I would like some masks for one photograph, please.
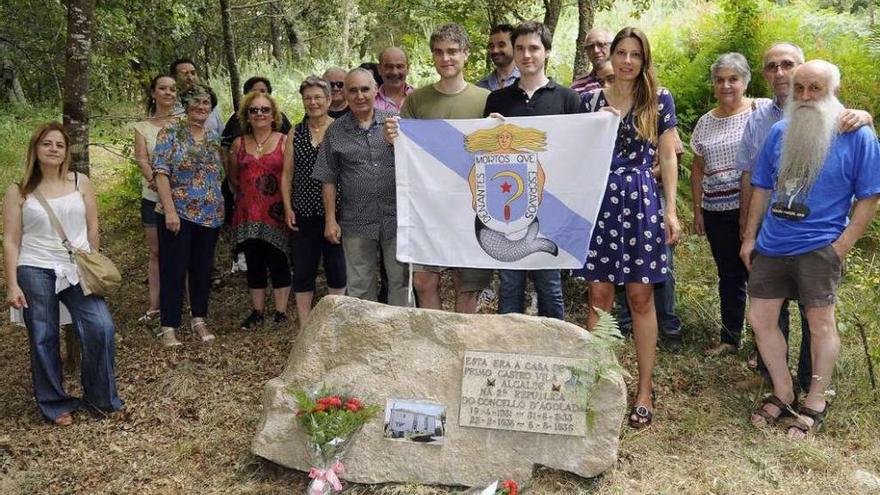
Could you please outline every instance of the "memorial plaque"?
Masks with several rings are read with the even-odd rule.
[[[586,368],[585,360],[559,357],[473,351],[465,351],[463,366],[459,422],[460,426],[586,437],[586,387],[578,371]]]

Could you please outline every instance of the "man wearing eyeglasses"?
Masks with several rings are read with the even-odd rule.
[[[377,92],[374,104],[376,109],[398,112],[400,111],[408,95],[416,89],[405,82],[408,75],[408,58],[404,51],[396,47],[388,47],[380,52],[379,57],[378,71],[383,81]]]
[[[612,36],[606,29],[597,27],[590,30],[586,39],[586,45],[587,55],[591,63],[591,72],[576,78],[572,83],[570,87],[579,94],[581,94],[598,89],[603,88],[603,83],[597,76],[597,70],[609,59]]]
[[[376,301],[378,296],[379,257],[381,253],[388,280],[388,303],[397,306],[408,306],[408,273],[406,265],[396,261],[396,245],[397,223],[395,170],[393,148],[383,136],[384,122],[395,113],[374,108],[377,87],[371,72],[362,68],[354,68],[345,77],[345,93],[351,112],[336,120],[327,130],[313,169],[312,177],[322,183],[322,198],[325,211],[325,239],[334,244],[342,244],[345,254],[347,289],[349,296]],[[337,185],[342,191],[339,217],[337,217]]]
[[[325,71],[322,78],[328,82],[331,88],[331,102],[328,114],[331,118],[336,119],[344,115],[350,111],[343,88],[346,71],[338,67],[332,67]]]
[[[450,23],[438,27],[431,35],[429,43],[435,68],[440,78],[437,82],[417,89],[407,99],[401,111],[401,118],[424,119],[470,119],[481,118],[489,91],[466,82],[464,78],[464,67],[469,56],[469,36],[461,25]],[[479,293],[491,283],[492,270],[454,268],[453,273],[456,290],[455,312],[476,313]],[[416,292],[419,308],[442,309],[440,294],[440,281],[442,272],[448,267],[413,265],[413,286]],[[392,144],[398,133],[397,118],[390,118],[386,120],[385,131],[386,140]]]
[[[783,119],[785,105],[791,92],[792,77],[796,68],[805,62],[802,49],[796,45],[786,42],[774,43],[765,53],[762,62],[762,71],[765,79],[773,90],[773,99],[757,107],[750,116],[746,124],[736,158],[737,167],[742,171],[740,205],[740,236],[742,239],[747,221],[753,189],[751,183],[751,170],[774,124]],[[798,365],[798,383],[802,391],[808,391],[811,380],[812,368],[810,350],[810,330],[803,306],[800,306],[803,336]],[[873,121],[872,116],[865,110],[842,110],[838,118],[838,129],[843,133],[851,132],[865,125],[872,125]],[[787,343],[789,331],[789,316],[787,300],[782,307],[779,320],[779,326]],[[766,376],[766,370],[760,361],[758,365],[761,373]]]

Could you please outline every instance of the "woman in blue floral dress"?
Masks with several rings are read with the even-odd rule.
[[[615,82],[610,88],[586,93],[582,97],[588,111],[607,110],[622,115],[611,163],[606,192],[592,236],[587,260],[583,272],[590,285],[589,305],[605,311],[611,311],[615,285],[624,285],[633,320],[633,332],[639,371],[637,392],[629,419],[630,427],[639,428],[650,425],[653,414],[652,373],[656,359],[657,323],[653,298],[653,283],[666,280],[668,273],[665,243],[677,243],[680,231],[675,206],[677,164],[675,152],[675,131],[676,121],[673,97],[668,91],[657,86],[648,41],[644,33],[636,28],[624,28],[615,37],[611,46],[611,60],[615,74]],[[667,208],[662,209],[656,180],[652,171],[657,160],[664,189]],[[596,315],[591,313],[588,326],[595,325]]]
[[[224,221],[224,205],[221,188],[220,134],[204,125],[217,101],[216,96],[208,86],[196,84],[179,95],[184,106],[186,118],[161,130],[158,135],[152,158],[152,164],[160,202],[156,207],[160,217],[158,221],[160,284],[161,339],[165,346],[180,346],[174,332],[181,323],[184,286],[188,286],[193,331],[203,343],[215,339],[206,324],[210,286],[210,275],[218,233]]]

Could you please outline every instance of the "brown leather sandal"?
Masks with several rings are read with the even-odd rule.
[[[771,394],[763,399],[760,406],[754,411],[750,417],[750,422],[754,415],[759,416],[765,420],[767,426],[774,426],[780,419],[796,416],[795,409],[797,406],[797,400],[796,398],[788,405],[776,396]],[[777,407],[780,411],[779,415],[774,416],[764,409],[764,405],[769,403]]]
[[[793,415],[793,419],[789,425],[789,430],[793,428],[800,430],[807,436],[812,433],[818,433],[822,426],[828,409],[828,404],[827,401],[824,408],[821,412],[805,406],[802,406],[798,409],[797,414]],[[808,417],[812,420],[812,424],[807,423],[803,418],[804,416]]]

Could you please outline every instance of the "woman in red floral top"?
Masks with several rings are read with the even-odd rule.
[[[279,132],[282,120],[276,102],[270,95],[256,92],[246,94],[239,109],[239,120],[242,124],[243,134],[233,141],[230,151],[230,182],[236,194],[236,206],[232,224],[234,243],[237,249],[244,252],[247,265],[247,278],[252,300],[253,309],[240,326],[244,330],[251,330],[264,322],[265,299],[268,282],[267,272],[271,276],[275,306],[274,323],[287,322],[287,309],[291,280],[291,272],[288,259],[289,231],[284,224],[284,206],[281,195],[280,186],[284,152],[285,135]]]

